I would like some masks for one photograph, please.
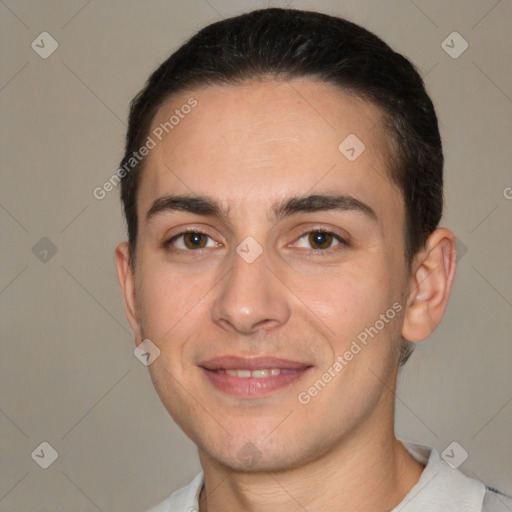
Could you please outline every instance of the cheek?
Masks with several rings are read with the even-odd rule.
[[[169,265],[163,265],[159,262],[148,260],[140,270],[139,277],[139,284],[137,288],[137,294],[142,324],[148,337],[158,339],[167,338],[175,325],[187,315],[200,298],[202,294],[194,284],[193,279],[178,275],[170,270]]]
[[[139,290],[139,296],[140,318],[144,337],[149,339],[160,349],[160,355],[149,368],[153,382],[166,407],[169,400],[174,403],[175,399],[168,398],[179,395],[179,382],[183,382],[183,373],[191,364],[190,344],[191,334],[197,333],[197,326],[201,325],[199,317],[204,317],[206,304],[201,300],[205,293],[200,283],[195,283],[196,279],[191,277],[179,276],[169,270],[168,266],[155,264],[149,265],[140,273],[142,285]]]
[[[344,352],[354,339],[378,322],[377,327],[381,327],[380,316],[386,313],[399,298],[398,288],[394,288],[394,279],[390,274],[380,270],[384,265],[374,261],[372,266],[354,266],[349,271],[345,268],[333,273],[320,284],[311,281],[301,288],[301,296],[306,304],[320,317],[330,329],[331,333],[332,344],[338,354]],[[379,329],[379,339],[388,338],[393,338],[392,322],[386,322],[384,328]]]
[[[350,324],[357,323],[357,318],[363,318],[367,315],[369,310],[378,298],[378,291],[376,294],[376,286],[375,279],[367,269],[347,268],[341,266],[337,271],[333,273],[319,285],[315,285],[314,289],[310,287],[303,290],[305,295],[310,297],[311,303],[315,304],[318,312],[336,324],[345,326]],[[384,284],[380,282],[377,289],[384,290]]]
[[[140,313],[140,318],[144,336],[158,345],[165,360],[169,359],[174,367],[180,360],[187,364],[190,341],[205,326],[210,314],[212,296],[219,278],[215,273],[205,271],[193,273],[177,268],[171,267],[168,263],[148,258],[140,270],[137,294]]]

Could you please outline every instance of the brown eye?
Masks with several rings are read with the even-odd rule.
[[[176,235],[166,242],[164,244],[164,248],[172,252],[183,251],[192,251],[216,246],[217,245],[209,235],[198,231],[186,231]]]
[[[309,234],[308,240],[311,245],[314,249],[327,249],[330,247],[333,240],[333,236],[331,233],[316,231]]]
[[[185,246],[189,249],[205,248],[207,236],[201,233],[196,232],[192,232],[183,234],[183,238]]]
[[[297,246],[301,248],[311,249],[315,250],[326,251],[340,245],[347,245],[345,241],[340,237],[332,232],[321,230],[315,230],[306,233],[298,239]]]

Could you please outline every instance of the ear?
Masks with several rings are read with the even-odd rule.
[[[137,346],[141,340],[141,332],[138,308],[135,293],[135,282],[134,269],[132,268],[128,242],[123,242],[118,245],[115,250],[117,275],[122,291],[126,315],[132,329],[135,335],[135,342]]]
[[[431,234],[426,243],[425,249],[419,252],[414,259],[413,270],[410,280],[410,293],[407,303],[402,332],[402,336],[407,340],[414,342],[422,341],[430,336],[441,320],[446,309],[455,272],[456,264],[456,245],[454,233],[447,229],[437,229]]]

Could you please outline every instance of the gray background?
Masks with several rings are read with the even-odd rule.
[[[0,510],[5,511],[141,511],[189,481],[199,469],[196,450],[168,416],[153,389],[147,370],[133,355],[133,339],[126,320],[114,268],[114,247],[125,236],[117,189],[99,202],[91,193],[115,172],[121,156],[129,101],[142,86],[150,72],[186,38],[211,21],[256,8],[287,5],[282,2],[211,0],[133,2],[113,1],[4,1],[0,3],[2,55],[0,83],[2,118],[0,217],[3,250],[0,263],[1,343],[0,372],[0,433],[1,437]],[[463,246],[450,306],[438,331],[419,347],[403,371],[397,396],[397,431],[400,437],[436,447],[440,451],[455,440],[470,454],[460,470],[512,494],[512,381],[511,377],[512,275],[510,268],[512,241],[512,192],[511,152],[512,74],[512,1],[331,1],[292,2],[288,5],[342,15],[372,30],[415,63],[421,71],[439,114],[446,155],[446,212],[443,224],[454,230]],[[30,455],[45,440],[58,452],[58,459],[47,469],[40,468]],[[42,59],[30,45],[45,30],[60,46],[48,59]],[[470,44],[467,50],[455,60],[440,45],[455,30]],[[45,236],[58,248],[54,255],[41,252],[49,247]]]

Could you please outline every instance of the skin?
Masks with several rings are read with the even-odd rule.
[[[265,511],[323,510],[364,511],[389,510],[398,504],[418,480],[423,469],[395,438],[393,420],[400,334],[413,342],[427,338],[443,317],[455,270],[455,238],[449,229],[437,229],[409,267],[404,258],[404,202],[400,191],[388,180],[386,142],[379,109],[328,84],[307,80],[289,82],[261,81],[235,86],[212,86],[180,94],[169,99],[159,110],[152,124],[155,128],[193,95],[199,103],[147,156],[138,197],[139,228],[134,269],[125,242],[116,248],[117,271],[136,345],[147,337],[160,348],[161,354],[148,368],[162,403],[188,436],[197,444],[206,482],[200,497],[200,512],[228,510]],[[197,363],[220,355],[270,356],[304,362],[312,366],[303,378],[267,396],[256,398],[230,396],[212,386]],[[272,205],[289,197],[311,194],[346,194],[370,206],[377,219],[358,211],[301,212],[277,221],[271,217]],[[374,324],[397,301],[404,307],[306,406],[298,402],[297,395],[306,390],[344,353],[361,331]],[[225,219],[179,211],[163,211],[147,220],[146,215],[156,199],[171,194],[208,195],[228,210]],[[202,250],[190,249],[190,237],[174,240],[174,253],[162,245],[188,227],[207,234]],[[352,163],[337,148],[349,134],[355,134],[367,147]],[[248,235],[255,239],[264,252],[249,264],[235,250]],[[329,238],[323,250],[307,234],[320,227],[341,237],[347,244]],[[236,454],[246,444],[257,455],[250,466]]]

